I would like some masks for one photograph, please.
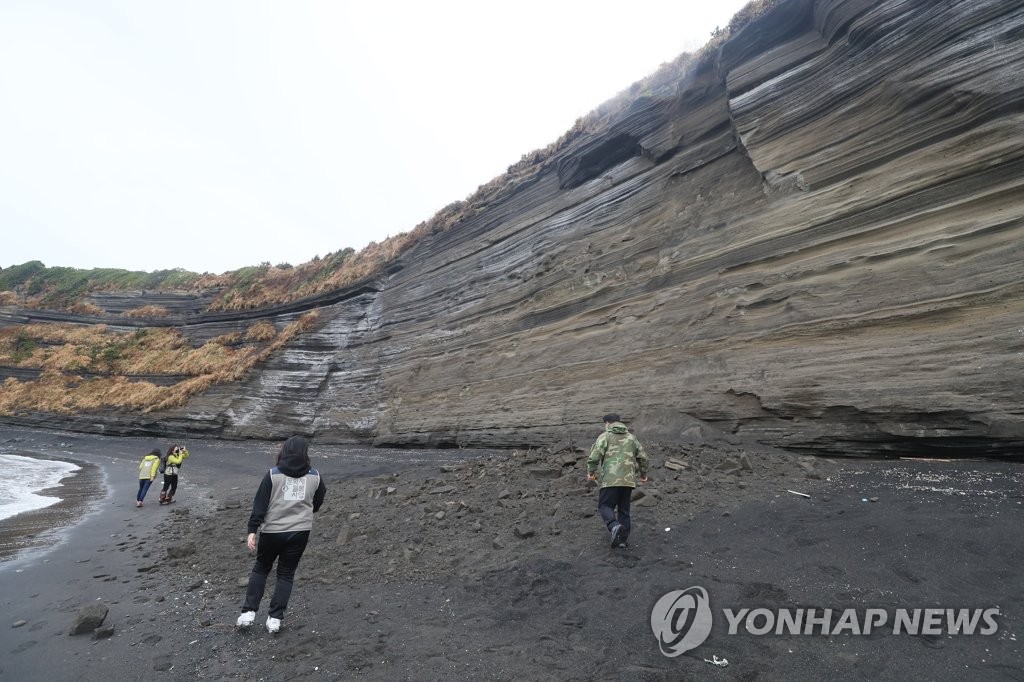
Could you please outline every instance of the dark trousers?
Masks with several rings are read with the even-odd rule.
[[[176,492],[178,481],[178,475],[176,474],[170,475],[165,473],[162,490],[161,492],[165,493],[169,491],[170,496],[173,496]]]
[[[139,489],[137,495],[137,501],[142,502],[148,491],[153,481],[152,479],[139,479]]]
[[[275,560],[277,561],[277,576],[275,588],[270,602],[269,617],[281,619],[289,601],[295,573],[308,541],[310,531],[296,531],[284,533],[261,533],[258,542],[256,560],[250,575],[244,604],[242,611],[257,611],[264,594],[267,578]]]
[[[631,527],[630,520],[630,505],[633,488],[629,487],[606,487],[599,490],[598,510],[601,516],[609,530],[617,523],[621,524],[626,535],[628,535]]]

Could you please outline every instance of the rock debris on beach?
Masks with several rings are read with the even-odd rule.
[[[1000,524],[1010,508],[992,496],[990,479],[915,474],[920,465],[888,466],[817,459],[811,467],[821,478],[807,478],[807,461],[793,455],[723,444],[670,449],[647,443],[652,458],[651,481],[636,490],[629,549],[609,549],[607,532],[596,512],[597,486],[585,480],[585,452],[571,449],[478,453],[454,463],[396,465],[359,477],[343,457],[330,452],[316,461],[330,488],[299,569],[282,633],[271,638],[262,626],[275,578],[271,575],[257,626],[241,634],[235,626],[253,557],[245,545],[249,503],[260,478],[244,479],[212,465],[208,480],[192,477],[178,494],[183,514],[157,508],[147,517],[112,518],[87,565],[69,556],[75,596],[55,611],[31,610],[38,603],[30,596],[12,616],[29,623],[5,629],[12,641],[4,670],[26,670],[49,645],[34,632],[59,624],[56,638],[77,649],[83,679],[102,679],[108,669],[130,675],[160,670],[200,679],[284,679],[312,675],[329,679],[670,679],[698,675],[699,656],[665,659],[651,633],[650,607],[662,594],[703,584],[722,605],[775,606],[806,600],[828,606],[878,603],[880,589],[900,603],[924,603],[940,583],[955,602],[978,602],[981,588],[972,588],[970,565],[946,564],[940,577],[929,560],[949,531],[952,545],[986,542],[986,571],[1012,577],[1019,562],[1011,545],[987,542],[1018,532]],[[888,640],[892,656],[868,656],[877,641],[779,640],[797,653],[780,657],[774,639],[715,638],[713,650],[731,661],[726,677],[739,679],[791,677],[804,668],[842,676],[903,674],[918,668],[915,649],[941,643],[946,655],[991,645],[987,639]],[[101,626],[81,627],[93,639],[65,637],[81,595],[101,590],[110,609]],[[1007,611],[1007,638],[1014,634],[1012,610],[1018,592],[1011,579],[983,584]],[[965,507],[969,525],[933,504],[935,499]],[[999,490],[1018,492],[1020,480],[1003,471]],[[983,484],[987,493],[977,499],[961,492]],[[559,470],[558,477],[536,476],[535,470]],[[935,519],[952,519],[937,536]],[[625,643],[622,651],[605,646],[610,639]],[[887,504],[866,504],[869,495]]]
[[[536,450],[494,455],[486,459],[432,468],[421,466],[401,473],[345,480],[331,478],[329,462],[319,465],[328,482],[328,498],[314,521],[314,531],[300,566],[285,628],[302,630],[314,611],[322,618],[338,607],[352,616],[353,602],[362,603],[394,585],[402,592],[454,580],[467,586],[488,584],[500,572],[526,570],[534,562],[578,562],[581,553],[595,553],[605,561],[646,561],[621,550],[609,554],[602,524],[596,513],[597,485],[586,480],[585,452]],[[253,557],[244,547],[244,531],[249,506],[230,491],[223,500],[214,500],[207,514],[169,514],[156,531],[165,560],[140,566],[141,589],[172,585],[167,594],[189,595],[172,603],[173,620],[191,623],[196,637],[231,633]],[[792,456],[767,468],[755,466],[756,459],[744,451],[690,448],[652,459],[651,482],[635,490],[633,546],[642,552],[663,552],[653,538],[663,526],[686,524],[695,510],[732,503],[742,480],[763,496],[772,496],[803,471]],[[346,635],[341,646],[342,666],[349,670],[368,670],[384,649],[387,638],[378,634],[361,641]],[[325,644],[311,644],[282,655],[288,660],[316,655]],[[384,610],[370,609],[360,618],[369,625],[381,622]],[[233,637],[217,644],[221,651],[246,645]],[[533,578],[528,590],[539,595],[551,588]],[[582,627],[579,614],[563,619],[573,628]],[[195,664],[200,670],[217,666],[209,660]],[[481,622],[497,616],[480,611]],[[265,601],[273,587],[271,576]]]
[[[83,606],[78,612],[71,626],[69,634],[73,636],[84,634],[90,634],[97,630],[103,623],[107,616],[108,612],[108,608],[105,604],[99,603]]]

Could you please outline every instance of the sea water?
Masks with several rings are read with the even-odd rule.
[[[38,459],[16,455],[0,454],[0,470],[4,471],[0,479],[0,520],[8,518],[20,513],[48,507],[60,501],[59,497],[39,495],[38,492],[58,485],[60,481],[80,468],[74,464],[62,461]]]

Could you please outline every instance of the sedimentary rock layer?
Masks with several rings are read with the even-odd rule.
[[[367,289],[320,303],[322,325],[260,368],[244,385],[218,386],[179,410],[151,417],[150,427],[245,438],[311,433],[326,441],[489,446],[539,445],[592,439],[602,413],[616,409],[648,440],[677,442],[723,435],[803,451],[845,454],[1016,454],[1024,443],[1024,267],[1024,2],[1000,0],[941,1],[792,0],[747,26],[693,67],[672,92],[643,98],[601,134],[582,137],[533,177],[449,231],[432,235],[404,255],[402,267]],[[118,430],[125,423],[114,416],[87,422]],[[264,311],[283,324],[294,310]],[[185,329],[201,330],[217,323],[209,320]]]

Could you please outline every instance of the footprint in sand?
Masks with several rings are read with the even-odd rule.
[[[907,569],[902,567],[893,567],[893,573],[902,579],[913,584],[918,584],[922,582],[922,579],[911,572]]]
[[[836,566],[832,565],[821,565],[817,567],[828,576],[833,578],[837,578],[842,577],[845,573],[842,569]]]
[[[748,584],[744,587],[742,595],[745,600],[759,600],[779,602],[786,602],[788,599],[788,594],[782,589],[775,585],[767,583],[754,582]]]

